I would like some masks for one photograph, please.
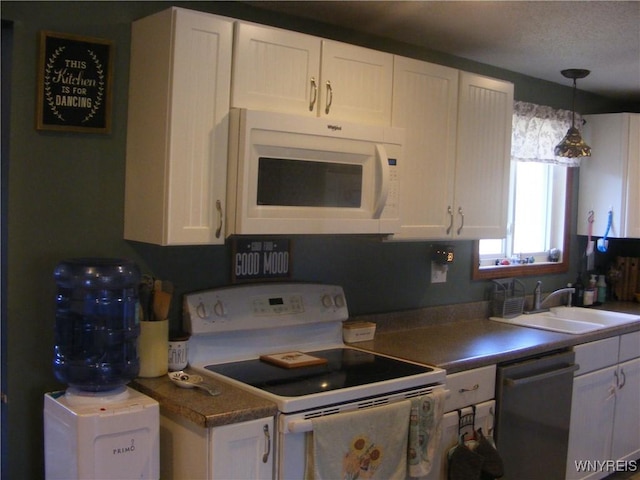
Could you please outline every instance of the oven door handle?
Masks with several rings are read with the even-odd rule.
[[[287,429],[289,433],[301,433],[313,431],[313,425],[312,420],[304,420],[292,420],[287,422]],[[450,398],[450,390],[446,389],[445,392],[445,398]],[[374,406],[370,408],[375,408]]]
[[[312,420],[293,420],[288,422],[287,426],[289,433],[300,433],[313,431],[313,427]]]

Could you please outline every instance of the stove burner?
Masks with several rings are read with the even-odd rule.
[[[328,360],[326,364],[294,368],[284,368],[257,359],[237,362],[209,365],[205,367],[206,369],[279,396],[296,397],[384,381],[434,371],[429,367],[410,363],[349,348],[338,348],[305,353]]]

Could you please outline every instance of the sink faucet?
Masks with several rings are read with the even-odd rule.
[[[559,289],[552,292],[543,300],[541,298],[541,281],[537,281],[533,294],[533,306],[531,310],[523,312],[526,313],[536,313],[548,311],[550,310],[546,306],[550,300],[558,296],[566,293],[568,298],[566,305],[571,307],[572,301],[572,295],[575,291],[575,288],[569,287]]]

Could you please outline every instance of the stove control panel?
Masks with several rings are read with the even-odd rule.
[[[342,287],[333,285],[302,283],[273,283],[234,286],[188,294],[184,298],[184,316],[187,330],[193,335],[211,333],[248,330],[348,320],[348,311],[346,299]]]
[[[304,311],[304,304],[303,297],[299,295],[293,295],[289,296],[272,296],[256,297],[252,299],[253,315],[279,315],[302,314]]]

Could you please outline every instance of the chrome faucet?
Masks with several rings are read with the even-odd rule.
[[[552,299],[558,296],[567,293],[567,302],[566,304],[568,307],[572,305],[572,294],[575,293],[575,288],[569,287],[559,289],[552,292],[543,300],[541,298],[541,281],[537,281],[533,294],[533,306],[531,310],[523,312],[528,314],[549,311],[549,308],[545,306]]]

